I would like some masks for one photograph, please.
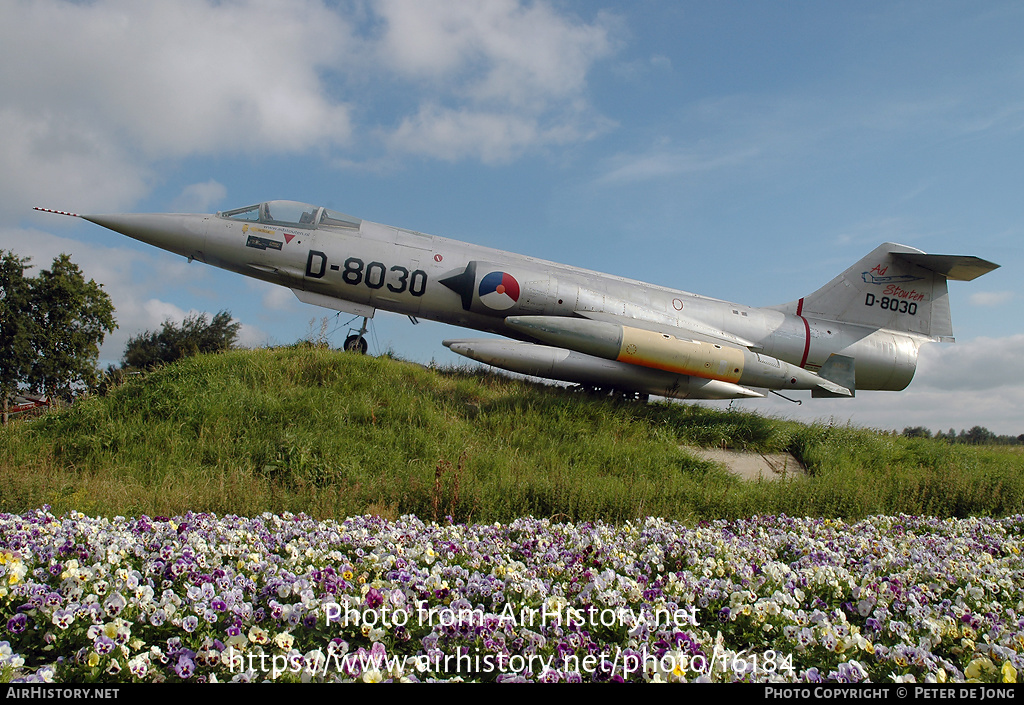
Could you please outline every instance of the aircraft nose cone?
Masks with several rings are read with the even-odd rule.
[[[80,216],[89,221],[142,242],[188,257],[197,257],[202,259],[202,253],[206,246],[207,222],[208,216],[185,214],[112,214],[110,215],[86,215]]]

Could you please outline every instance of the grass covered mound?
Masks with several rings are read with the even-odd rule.
[[[263,512],[300,512],[322,520],[370,513],[393,518],[406,514],[458,521],[508,521],[527,515],[574,521],[624,521],[647,515],[686,520],[741,517],[761,513],[854,518],[877,514],[923,514],[935,516],[1006,515],[1024,510],[1024,455],[1012,448],[956,446],[933,440],[903,438],[852,427],[787,422],[744,411],[719,411],[695,405],[625,403],[477,371],[431,369],[386,357],[369,357],[305,346],[284,349],[239,351],[189,358],[137,378],[103,396],[82,399],[71,408],[0,430],[0,511],[20,513],[47,504],[58,514],[72,510],[104,516],[179,515],[191,511],[255,516]],[[726,446],[764,452],[790,451],[808,466],[809,476],[778,482],[744,482],[687,453],[684,445]]]

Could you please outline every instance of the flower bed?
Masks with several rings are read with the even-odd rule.
[[[652,518],[619,526],[601,523],[561,524],[530,518],[494,525],[438,525],[407,516],[395,522],[367,516],[336,523],[290,515],[249,518],[193,514],[175,518],[99,519],[76,514],[56,518],[43,509],[23,516],[0,515],[0,608],[3,622],[0,663],[5,679],[65,682],[287,680],[291,681],[470,680],[589,681],[957,681],[1014,682],[1024,663],[1024,567],[1020,550],[1024,518],[947,520],[879,516],[852,525],[833,520],[768,517],[707,523],[694,527]]]

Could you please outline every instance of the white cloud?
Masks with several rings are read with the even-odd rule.
[[[476,110],[453,110],[434,105],[424,105],[418,114],[405,119],[387,139],[392,149],[425,155],[448,161],[455,161],[467,158],[477,158],[486,163],[508,162],[519,156],[527,149],[541,145],[557,145],[572,142],[581,138],[582,125],[546,123],[539,118],[530,115]]]
[[[455,90],[481,103],[493,101],[501,105],[526,108],[535,111],[546,109],[548,99],[560,101],[581,94],[586,84],[586,74],[595,61],[609,54],[613,48],[610,33],[614,20],[602,14],[594,23],[587,24],[558,13],[546,2],[521,3],[517,0],[477,0],[457,2],[425,2],[421,0],[381,0],[376,9],[386,24],[379,48],[381,59],[400,75],[433,80],[443,91]]]
[[[1000,306],[1009,302],[1014,298],[1014,293],[1010,291],[1001,291],[997,292],[977,292],[970,295],[969,301],[973,306],[990,307]]]
[[[390,148],[450,160],[476,157],[486,162],[509,161],[530,148],[586,139],[608,128],[610,123],[592,110],[585,98],[587,73],[596,62],[612,53],[615,20],[603,13],[591,24],[560,14],[545,2],[522,3],[515,0],[478,0],[471,2],[423,2],[419,0],[383,0],[376,6],[385,26],[378,49],[379,60],[403,80],[417,82],[418,110],[398,121],[398,127],[385,139]]]
[[[854,245],[872,249],[882,242],[895,242],[899,243],[916,242],[926,239],[927,233],[920,232],[920,227],[908,217],[887,215],[848,224],[833,237],[835,244],[843,246]]]
[[[671,114],[671,124],[662,129],[663,135],[685,135],[685,140],[658,137],[648,146],[615,155],[607,160],[596,183],[607,185],[641,182],[700,174],[702,179],[709,173],[720,172],[744,177],[769,175],[774,176],[780,163],[800,162],[815,153],[818,144],[835,129],[835,120],[822,120],[826,109],[812,101],[791,97],[739,94],[730,96],[706,98],[687,105],[683,111]]]
[[[192,312],[184,310],[174,304],[156,299],[150,299],[133,308],[135,313],[141,313],[143,318],[151,323],[145,326],[145,330],[155,330],[160,328],[165,321],[179,322],[184,320]]]
[[[1024,433],[1024,334],[1004,338],[982,338],[954,344],[929,344],[921,348],[916,377],[903,392],[881,392],[859,391],[854,399],[829,400],[804,398],[801,406],[786,402],[774,396],[744,404],[743,408],[808,422],[832,422],[901,432],[904,428],[922,426],[934,432],[953,428],[957,431],[981,425],[998,434],[1015,436]]]
[[[318,152],[339,163],[350,145],[364,151],[356,158],[373,160],[372,149],[450,159],[508,160],[531,148],[590,138],[608,125],[585,101],[586,77],[595,62],[612,53],[614,20],[603,13],[590,23],[560,12],[548,3],[495,0],[456,3],[394,0],[336,6],[317,0],[277,3],[260,0],[168,0],[156,3],[115,0],[75,3],[62,0],[5,2],[0,30],[0,193],[0,217],[18,217],[27,203],[93,212],[126,210],[152,188],[158,160],[217,154]],[[183,193],[185,201],[210,201],[214,194]],[[372,86],[397,83],[400,90],[377,94]],[[355,124],[353,106],[359,107],[365,124]],[[358,34],[354,22],[368,18],[365,23]]]
[[[983,337],[950,345],[928,345],[922,348],[918,368],[920,373],[913,384],[943,390],[951,389],[981,391],[1024,386],[1024,333],[1004,338],[991,338]]]
[[[103,128],[150,157],[181,156],[200,151],[257,147],[270,151],[305,148],[320,141],[343,142],[349,138],[348,108],[325,99],[319,70],[339,62],[349,29],[339,16],[313,0],[283,4],[259,2],[212,3],[202,0],[150,3],[115,0],[76,4],[54,0],[15,3],[6,13],[1,80],[8,100],[30,116],[52,112]]]
[[[823,164],[857,164],[868,155],[884,153],[926,140],[932,147],[952,141],[1020,134],[1024,102],[1007,100],[1006,86],[1021,84],[1020,69],[1014,64],[979,78],[973,74],[967,83],[954,74],[936,73],[944,79],[938,86],[930,83],[894,90],[883,82],[864,90],[851,90],[843,79],[826,88],[814,82],[809,89],[798,86],[785,90],[771,88],[719,93],[684,103],[682,109],[657,116],[669,122],[660,126],[661,134],[686,135],[683,146],[656,144],[649,148],[639,147],[610,159],[599,182],[615,183],[659,179],[721,169],[735,178],[764,177],[777,180],[780,170],[797,167],[806,172]],[[911,201],[943,181],[941,176],[929,175],[908,189],[903,198]]]
[[[98,212],[118,212],[145,195],[153,174],[147,165],[134,159],[108,134],[102,130],[50,112],[35,114],[13,109],[2,109],[0,116],[0,219],[23,219],[34,205],[79,211]]]
[[[659,145],[649,152],[635,155],[618,155],[610,160],[604,174],[597,179],[597,183],[604,185],[614,185],[663,179],[667,177],[739,167],[758,157],[763,152],[760,148],[753,146],[746,148],[740,147],[731,152],[702,153],[694,149],[669,148],[663,145]]]
[[[346,21],[318,0],[287,2],[183,0],[154,3],[108,0],[80,4],[56,0],[5,3],[0,28],[0,90],[4,97],[0,126],[0,217],[19,217],[25,205],[44,199],[44,205],[96,212],[124,209],[147,193],[154,178],[154,161],[200,154],[293,152],[347,144],[353,134],[349,106],[327,91],[325,73],[346,65],[346,52],[353,49]]]
[[[291,289],[281,286],[264,282],[259,282],[253,281],[252,285],[257,288],[262,294],[261,300],[263,308],[275,311],[292,311],[296,309],[296,304],[298,300]]]
[[[221,202],[227,196],[227,188],[222,184],[212,179],[207,182],[192,184],[185,187],[182,192],[172,205],[172,210],[177,212],[194,213],[206,213],[211,211],[213,206]]]
[[[243,323],[239,330],[236,345],[243,348],[255,348],[267,346],[270,342],[270,336],[262,329],[253,325]]]

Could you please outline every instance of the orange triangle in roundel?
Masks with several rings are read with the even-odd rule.
[[[290,243],[291,241],[295,236],[296,235],[292,234],[284,233],[284,237],[286,241],[286,243]]]

